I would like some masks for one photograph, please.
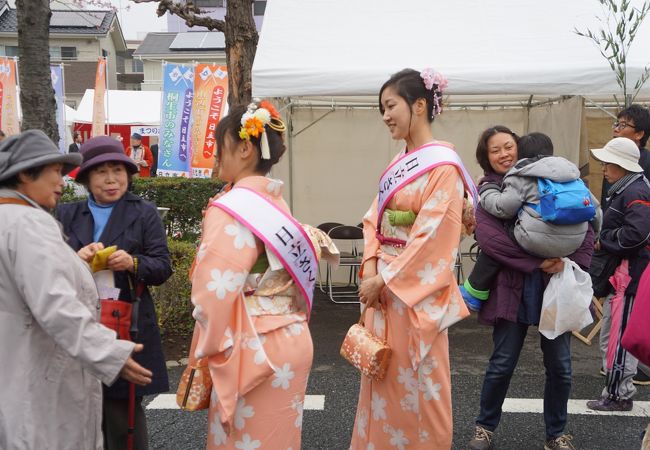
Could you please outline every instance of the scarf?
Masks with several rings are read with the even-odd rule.
[[[613,184],[609,189],[607,195],[608,196],[607,201],[616,193],[623,190],[630,184],[634,181],[643,176],[643,173],[631,173],[624,176]]]

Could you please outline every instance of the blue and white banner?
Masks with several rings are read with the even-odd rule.
[[[163,62],[163,90],[161,112],[158,164],[157,175],[162,176],[178,176],[189,177],[191,156],[190,135],[192,111],[192,102],[194,94],[194,67]]]
[[[64,90],[63,65],[50,65],[52,85],[54,90],[56,105],[56,119],[58,127],[59,137],[58,147],[61,153],[67,153],[66,142],[66,122],[64,100],[65,95]]]

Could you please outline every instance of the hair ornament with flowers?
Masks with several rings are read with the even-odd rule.
[[[447,89],[448,83],[447,79],[440,73],[431,68],[425,68],[419,73],[424,83],[426,89],[432,91],[433,97],[433,108],[432,117],[442,113],[442,99],[443,91]]]
[[[252,137],[259,138],[261,147],[261,158],[268,160],[271,158],[270,149],[266,132],[266,126],[280,133],[284,132],[286,128],[279,113],[271,103],[265,100],[254,99],[248,106],[246,112],[242,115],[239,136],[242,140],[250,141]]]

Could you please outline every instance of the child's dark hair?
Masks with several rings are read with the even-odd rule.
[[[533,132],[521,137],[518,142],[518,159],[531,158],[538,156],[552,156],[554,150],[552,140],[546,134],[538,132]]]
[[[427,90],[419,71],[411,69],[404,69],[392,75],[382,86],[379,92],[379,109],[381,114],[384,115],[384,108],[381,102],[381,97],[384,90],[389,87],[393,87],[399,96],[403,98],[410,107],[419,99],[423,98],[426,102],[427,119],[430,124],[434,119],[434,95],[438,95],[435,89],[431,90]]]
[[[259,160],[255,171],[265,174],[269,172],[274,164],[278,162],[286,149],[282,133],[275,130],[267,125],[265,129],[269,145],[270,153],[270,159],[263,159],[261,156],[261,137],[250,136],[250,140],[258,152]],[[225,138],[228,134],[235,143],[241,141],[239,134],[241,127],[241,118],[247,111],[247,106],[237,105],[230,108],[228,115],[221,120],[218,125],[215,132],[218,153],[224,148]]]

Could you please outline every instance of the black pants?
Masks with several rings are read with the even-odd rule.
[[[127,446],[128,420],[128,399],[110,399],[104,398],[103,403],[103,414],[102,429],[104,436],[104,446],[105,450],[125,450]],[[134,450],[148,450],[148,435],[144,410],[142,406],[142,397],[136,397],[135,408]]]
[[[468,277],[469,283],[473,289],[481,291],[488,291],[492,286],[495,279],[502,267],[500,263],[485,253],[481,251],[478,255],[477,259],[472,271]]]

